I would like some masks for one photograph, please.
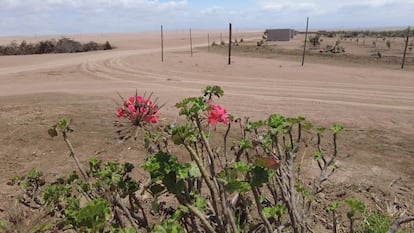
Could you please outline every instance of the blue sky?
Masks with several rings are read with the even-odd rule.
[[[162,23],[166,29],[174,30],[191,28],[196,29],[226,29],[228,22],[232,22],[236,29],[294,28],[299,30],[305,27],[306,16],[310,16],[310,29],[335,29],[358,28],[389,27],[414,25],[414,0],[315,0],[311,1],[301,0],[296,1],[276,0],[213,0],[207,1],[185,0],[0,0],[0,36],[16,35],[68,34],[155,31]]]

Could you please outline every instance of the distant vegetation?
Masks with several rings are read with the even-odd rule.
[[[102,50],[109,50],[113,48],[109,42],[102,44],[97,43],[93,41],[88,42],[83,44],[77,41],[67,38],[62,38],[56,41],[55,39],[42,41],[35,43],[29,43],[24,40],[19,44],[15,41],[12,42],[8,45],[0,46],[0,55],[22,55],[35,54],[58,53],[69,53],[84,52]]]
[[[318,35],[319,34],[323,36],[332,38],[335,37],[349,38],[366,37],[376,37],[380,38],[389,37],[400,37],[413,36],[414,32],[412,29],[411,31],[409,27],[407,29],[401,30],[374,31],[366,30],[341,31],[318,31]]]

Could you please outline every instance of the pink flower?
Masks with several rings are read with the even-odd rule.
[[[224,123],[222,124],[228,125],[229,123],[229,118],[226,109],[223,108],[219,105],[209,104],[210,107],[208,119],[208,123],[213,126],[214,126],[219,122]]]
[[[128,104],[128,109],[130,113],[136,113],[136,110],[134,104]]]
[[[158,123],[158,118],[159,114],[158,111],[159,109],[157,105],[154,105],[152,101],[143,99],[141,96],[131,96],[128,100],[124,100],[123,107],[117,110],[117,117],[123,117],[128,118],[133,125],[139,126],[146,123],[151,123],[153,124]]]
[[[122,108],[118,108],[117,112],[116,116],[117,114],[117,117],[121,117],[125,116],[125,114]]]

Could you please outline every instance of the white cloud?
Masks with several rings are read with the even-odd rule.
[[[223,7],[215,5],[216,6],[209,7],[202,10],[201,9],[201,14],[204,15],[213,15],[225,13],[225,9]]]
[[[170,29],[179,29],[191,27],[195,29],[220,28],[230,22],[239,28],[251,28],[286,27],[303,28],[305,16],[311,17],[312,27],[317,28],[403,26],[414,23],[414,0],[299,0],[295,1],[279,0],[213,0],[209,1],[191,0],[0,0],[0,14],[3,18],[0,22],[0,35],[71,33],[118,32],[153,30],[158,28],[161,23]]]
[[[114,8],[119,9],[135,9],[140,8],[149,9],[157,11],[164,10],[172,10],[186,7],[188,4],[187,0],[171,1],[162,2],[158,0],[41,0],[0,0],[0,4],[2,8],[9,9],[15,9],[32,7],[36,9],[47,9],[68,7],[69,8],[82,8],[86,7],[92,9],[97,8],[104,9],[102,8],[110,9]]]
[[[323,8],[315,1],[295,1],[297,2],[281,1],[262,0],[258,1],[261,8],[263,10],[276,13],[291,12],[289,13],[296,12],[306,12],[309,14],[316,15],[323,14],[324,12]]]
[[[345,0],[347,1],[339,0],[324,0],[302,1],[297,1],[269,0],[256,0],[259,6],[264,10],[275,11],[277,12],[282,11],[308,11],[311,13],[327,13],[330,11],[335,11],[336,9],[345,7],[362,6],[370,8],[375,8],[387,6],[409,6],[414,4],[414,0]]]
[[[390,5],[388,6],[402,5],[406,5],[413,4],[414,2],[414,0],[350,0],[346,1],[338,1],[338,5],[339,4],[342,6],[362,6],[360,5],[368,6],[374,8],[382,7],[385,6]]]

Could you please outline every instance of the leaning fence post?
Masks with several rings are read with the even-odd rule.
[[[410,28],[411,27],[408,27],[405,46],[402,62],[401,69],[405,68],[404,67],[406,57],[406,53],[408,45],[409,40]]]
[[[306,49],[307,39],[308,29],[309,17],[307,17],[306,29],[305,36],[304,48],[303,52],[302,61],[302,66],[304,66],[304,62]]]

